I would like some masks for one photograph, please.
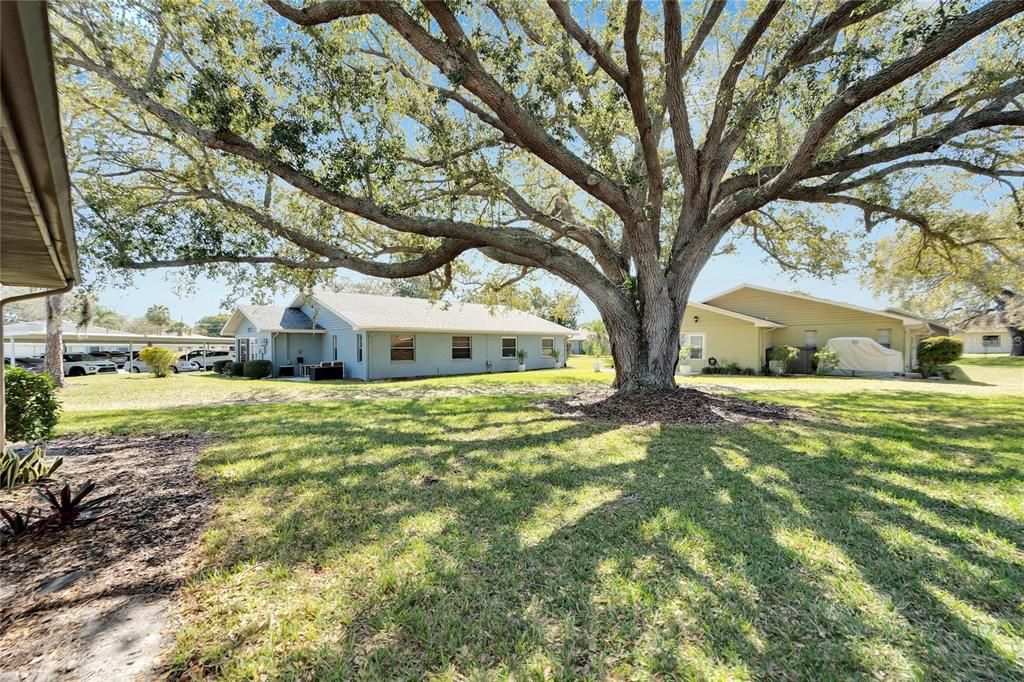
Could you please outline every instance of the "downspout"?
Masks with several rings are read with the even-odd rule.
[[[0,339],[3,339],[3,306],[10,303],[66,293],[74,287],[75,282],[65,280],[65,286],[56,289],[33,292],[0,299]],[[6,447],[6,411],[5,388],[5,366],[0,360],[0,446]],[[47,246],[52,251],[52,242]]]

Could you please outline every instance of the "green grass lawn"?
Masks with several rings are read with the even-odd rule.
[[[178,671],[225,679],[618,678],[862,678],[1023,679],[1024,665],[1024,400],[1013,366],[996,367],[963,363],[969,384],[803,378],[697,377],[682,382],[807,407],[816,421],[726,428],[632,427],[571,421],[534,406],[538,392],[560,392],[611,379],[586,367],[557,371],[365,385],[233,381],[202,374],[159,380],[124,376],[72,381],[61,426],[63,432],[199,431],[213,436],[200,465],[220,505],[203,539],[202,565],[184,592],[184,621],[172,662]]]

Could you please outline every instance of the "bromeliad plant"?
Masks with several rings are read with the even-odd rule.
[[[37,508],[33,507],[23,513],[15,510],[4,509],[0,509],[0,518],[4,520],[4,525],[0,532],[0,540],[4,540],[13,539],[24,535],[31,531],[38,520],[40,516]]]
[[[90,479],[73,494],[69,483],[65,483],[63,487],[56,493],[46,487],[36,492],[49,504],[49,512],[42,516],[37,524],[38,533],[42,533],[51,528],[61,529],[90,524],[107,517],[111,512],[107,511],[107,502],[116,495],[111,494],[85,501],[86,497],[97,487]]]
[[[52,460],[45,459],[45,451],[41,445],[37,445],[31,452],[23,456],[19,456],[12,448],[5,449],[0,457],[0,489],[11,490],[15,485],[32,483],[49,479],[63,463],[63,458],[59,457]]]

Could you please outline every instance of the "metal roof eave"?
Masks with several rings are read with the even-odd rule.
[[[0,106],[3,110],[3,139],[24,190],[26,199],[36,215],[42,243],[48,256],[45,268],[53,267],[55,278],[48,286],[64,286],[81,281],[70,196],[70,182],[63,140],[46,2],[0,2],[0,25],[3,31],[0,46]],[[15,279],[3,283],[19,287]]]

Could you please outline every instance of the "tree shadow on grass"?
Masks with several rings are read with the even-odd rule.
[[[1020,421],[999,423],[998,408],[966,407],[973,428],[943,425],[954,406],[900,395],[888,413],[852,396],[818,397],[830,407],[818,423],[717,429],[633,428],[556,418],[530,407],[530,399],[396,400],[364,405],[301,404],[181,411],[170,420],[211,421],[226,438],[204,461],[224,511],[209,537],[207,567],[194,581],[192,599],[201,605],[179,647],[179,663],[239,676],[258,670],[283,678],[419,678],[430,674],[539,675],[563,678],[621,676],[848,678],[873,675],[1007,679],[1024,677],[1021,654],[1024,533],[1020,521],[990,498],[1007,498],[1024,477],[1011,440],[1024,438]],[[935,414],[931,429],[921,411]]]

